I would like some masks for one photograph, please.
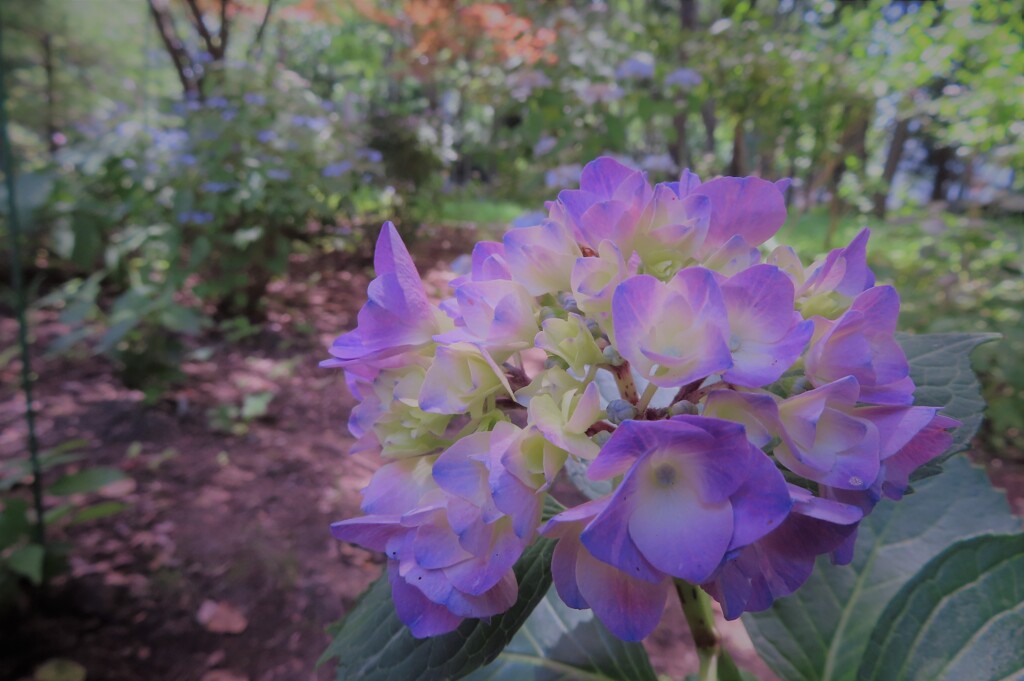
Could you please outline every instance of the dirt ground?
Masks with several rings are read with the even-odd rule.
[[[58,538],[72,543],[70,576],[58,580],[46,594],[37,594],[29,613],[0,622],[0,681],[26,681],[46,661],[64,657],[85,666],[90,681],[290,681],[333,678],[329,664],[318,670],[313,665],[329,641],[324,626],[340,618],[382,570],[381,557],[332,539],[328,523],[357,514],[359,493],[379,462],[367,454],[349,455],[345,420],[353,403],[338,372],[317,367],[334,335],[355,325],[355,314],[365,297],[367,273],[327,259],[313,263],[298,259],[287,282],[274,285],[268,296],[269,320],[261,334],[233,344],[210,332],[194,344],[199,351],[184,366],[188,382],[156,406],[144,406],[142,394],[122,387],[110,362],[94,357],[46,357],[42,350],[65,330],[48,311],[33,313],[38,433],[44,448],[84,437],[89,462],[119,467],[133,479],[104,490],[105,495],[128,503],[128,509],[113,518],[58,530]],[[677,679],[697,668],[681,613],[669,605],[662,627],[646,642],[658,671]],[[24,455],[23,397],[16,391],[19,363],[13,359],[0,369],[0,461]],[[418,265],[432,286],[445,287],[447,265],[471,240],[441,231],[425,239]],[[725,626],[726,641],[741,665],[765,680],[773,678],[754,653],[740,623]],[[246,394],[274,393],[266,416],[246,421],[239,417],[218,425],[210,412],[243,405]],[[11,347],[17,331],[13,321],[0,318],[0,347]],[[1013,485],[1024,486],[1019,471],[1004,470]]]

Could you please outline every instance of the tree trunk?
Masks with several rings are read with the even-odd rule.
[[[790,159],[787,174],[791,181],[784,194],[785,202],[787,209],[791,206],[795,195],[795,184],[797,168],[795,158],[795,154],[790,156]]]
[[[760,155],[759,162],[759,172],[760,176],[767,179],[771,179],[775,174],[775,165],[777,153],[778,139],[773,137],[768,143]]]
[[[910,118],[897,120],[889,148],[883,172],[883,189],[875,194],[873,198],[874,204],[874,215],[881,220],[885,218],[887,207],[887,201],[896,172],[904,151],[905,145],[909,135]]]
[[[48,32],[41,37],[41,45],[43,53],[43,65],[45,76],[45,101],[46,105],[45,122],[46,135],[48,147],[51,156],[55,154],[60,146],[57,142],[58,129],[56,123],[56,95],[55,70],[53,57],[52,36]]]
[[[947,197],[947,184],[952,177],[952,173],[949,167],[950,162],[954,156],[954,152],[952,148],[948,147],[941,147],[934,150],[932,156],[932,160],[936,168],[936,174],[933,183],[930,199],[932,201],[944,201]]]
[[[675,141],[669,148],[669,154],[678,167],[691,167],[691,161],[688,146],[688,137],[687,126],[689,115],[687,95],[683,93],[677,100],[678,111],[673,118],[673,124],[676,135]],[[697,19],[698,13],[697,0],[680,0],[679,12],[681,33],[681,39],[683,43],[697,27]],[[681,44],[679,52],[680,63],[683,67],[687,64],[688,58],[685,48]]]
[[[673,124],[675,132],[675,140],[669,147],[669,154],[675,164],[681,168],[687,168],[692,166],[688,149],[687,126],[688,113],[685,102],[676,102],[679,109],[673,117]]]
[[[173,62],[186,99],[204,100],[204,80],[210,69],[200,66],[189,52],[179,35],[167,0],[148,0],[150,11],[166,50]],[[196,0],[184,0],[191,17],[189,23],[195,30],[201,40],[201,44],[209,56],[212,64],[223,63],[226,57],[229,40],[230,23],[227,12],[231,0],[220,0],[219,11],[219,19],[220,25],[216,34],[212,34],[204,21],[202,9]]]
[[[681,26],[684,31],[689,30],[695,30],[698,25],[698,5],[697,0],[680,0],[680,18]]]
[[[165,0],[148,0],[150,12],[162,41],[168,54],[171,58],[186,98],[193,98],[198,99],[201,95],[198,83],[195,76],[196,72],[195,65],[178,34],[171,17]]]
[[[740,118],[736,123],[734,128],[732,157],[728,171],[729,175],[739,177],[746,174],[746,166],[745,162],[746,152],[746,148],[744,124],[744,119]]]
[[[265,33],[267,27],[274,8],[275,0],[268,0],[264,14],[254,38],[248,49],[248,55],[251,56],[257,55],[262,52],[262,45]]]
[[[716,113],[714,100],[710,98],[704,102],[701,108],[701,114],[705,130],[705,153],[711,155],[715,154],[715,132],[717,125]]]

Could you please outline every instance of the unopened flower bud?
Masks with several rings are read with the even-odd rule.
[[[670,416],[685,415],[697,415],[697,405],[687,400],[682,400],[675,403],[670,406],[669,411]]]
[[[622,357],[616,349],[613,346],[609,345],[603,349],[602,353],[606,363],[614,367],[621,366],[624,361]]]
[[[578,314],[582,314],[581,311],[577,305],[575,298],[567,294],[563,294],[559,296],[559,301],[565,311]]]
[[[592,441],[599,446],[603,446],[611,437],[612,433],[608,431],[599,431],[592,436]]]
[[[556,310],[549,306],[545,306],[540,309],[539,317],[540,315],[540,321],[542,322],[548,319],[554,318],[558,316]]]
[[[569,367],[569,364],[563,358],[556,356],[550,356],[545,360],[544,369],[560,368],[566,371]]]
[[[626,400],[617,399],[609,402],[606,408],[607,417],[610,422],[617,425],[636,416],[636,410],[635,406]]]

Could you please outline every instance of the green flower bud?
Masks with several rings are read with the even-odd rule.
[[[636,410],[635,406],[626,400],[618,399],[610,401],[606,408],[607,419],[613,424],[617,425],[626,420],[635,418],[636,414]]]
[[[606,363],[616,367],[623,364],[624,360],[617,350],[613,346],[609,345],[603,349],[602,354]]]

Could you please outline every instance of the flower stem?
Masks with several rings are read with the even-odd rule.
[[[720,638],[715,626],[714,614],[709,596],[697,586],[681,580],[675,580],[675,586],[698,653],[699,665],[698,681],[740,681],[740,676],[737,668],[731,658],[722,647]]]
[[[636,387],[628,361],[623,361],[622,364],[616,367],[611,367],[621,398],[635,405],[638,399]]]
[[[643,418],[648,406],[659,388],[655,383],[649,383],[641,396],[636,408],[639,418]]]

